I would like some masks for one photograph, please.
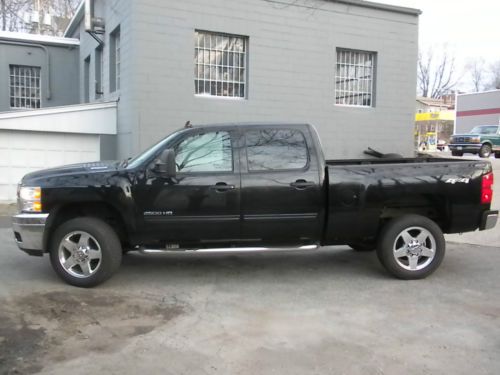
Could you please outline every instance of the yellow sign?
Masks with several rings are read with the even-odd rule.
[[[415,120],[416,122],[431,121],[436,121],[440,120],[445,121],[455,121],[456,116],[455,115],[455,111],[442,111],[438,112],[416,113]]]

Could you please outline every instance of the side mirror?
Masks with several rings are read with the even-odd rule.
[[[176,174],[175,151],[171,149],[165,149],[161,154],[159,158],[155,161],[154,171],[164,177],[174,177]]]

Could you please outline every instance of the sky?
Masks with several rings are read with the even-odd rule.
[[[420,16],[419,29],[419,42],[421,49],[425,50],[430,46],[435,45],[439,47],[447,44],[449,50],[455,54],[457,61],[457,67],[460,71],[470,58],[481,57],[488,63],[500,60],[500,0],[476,0],[472,1],[456,0],[378,0],[378,2],[420,9],[424,13]],[[462,85],[467,85],[467,77],[463,76]]]

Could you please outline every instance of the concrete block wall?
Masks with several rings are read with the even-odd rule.
[[[17,65],[36,66],[41,68],[41,104],[42,108],[75,104],[79,103],[78,89],[79,83],[77,78],[79,73],[78,56],[78,46],[50,45],[44,44],[46,51],[41,48],[24,44],[28,43],[41,45],[43,43],[37,42],[26,42],[15,45],[5,43],[15,43],[11,40],[7,41],[0,40],[0,112],[10,111],[10,88],[9,84],[10,78],[10,64]],[[50,77],[50,98],[47,94],[47,81]],[[49,53],[50,71],[47,65],[47,58],[46,53]]]
[[[80,47],[79,62],[82,67],[85,59],[90,56],[90,102],[99,102],[118,101],[117,121],[119,125],[117,135],[110,146],[120,151],[112,158],[121,157],[125,158],[133,154],[138,147],[133,145],[136,137],[137,111],[137,99],[134,95],[135,89],[133,85],[135,73],[134,69],[136,59],[134,29],[132,18],[135,0],[96,0],[94,4],[94,16],[105,18],[105,33],[97,36],[104,42],[103,49],[104,68],[103,73],[103,95],[96,98],[94,82],[96,78],[94,66],[96,57],[96,49],[99,45],[97,41],[85,31],[83,20],[73,34],[68,36],[80,38]],[[110,34],[120,25],[121,43],[121,89],[113,92],[110,91]],[[84,102],[84,73],[83,68],[79,72],[80,88],[79,93],[80,101]]]
[[[317,126],[328,158],[363,157],[362,151],[369,146],[388,152],[396,152],[409,156],[413,154],[413,129],[418,43],[418,12],[388,9],[360,5],[356,2],[323,0],[283,2],[259,0],[197,0],[175,1],[133,0],[111,1],[96,0],[96,16],[105,18],[106,28],[105,41],[109,44],[109,33],[120,23],[122,40],[122,87],[119,93],[105,94],[104,100],[119,98],[117,157],[124,158],[139,152],[190,120],[193,124],[247,121],[275,121],[307,122]],[[194,89],[194,30],[200,30],[241,35],[249,37],[247,73],[248,77],[247,98],[243,100],[231,100],[215,97],[196,97]],[[371,108],[348,107],[335,105],[335,72],[337,47],[376,52],[375,106]],[[80,62],[84,60],[96,44],[80,25]],[[105,47],[105,78],[109,73],[109,51]]]
[[[412,135],[415,97],[418,26],[418,16],[325,1],[299,1],[290,6],[260,0],[238,1],[214,0],[209,2],[198,0],[175,2],[158,2],[151,0],[141,0],[136,3],[133,20],[135,26],[136,54],[140,57],[135,75],[137,85],[139,149],[143,149],[190,119],[193,123],[245,121],[280,121],[309,122],[317,127],[328,157],[361,157],[364,149],[369,146],[383,150],[410,155],[413,149]],[[246,100],[198,97],[194,96],[194,33],[196,29],[242,35],[249,37],[248,74],[248,96]],[[377,54],[375,107],[361,108],[336,106],[334,97],[336,52],[337,47],[372,51]]]

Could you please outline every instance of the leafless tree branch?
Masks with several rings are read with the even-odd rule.
[[[456,78],[455,59],[453,54],[449,53],[446,47],[443,47],[440,53],[436,53],[432,47],[424,53],[420,52],[418,60],[418,71],[417,73],[419,94],[425,97],[439,98],[454,88],[459,80]]]
[[[32,33],[40,33],[50,35],[62,35],[67,24],[74,14],[79,4],[80,0],[0,0],[0,14],[1,30],[16,31]],[[50,24],[43,22],[50,16]]]
[[[482,58],[476,58],[468,61],[465,67],[466,71],[469,73],[471,81],[474,87],[474,92],[478,92],[482,90],[486,72],[485,67],[485,60]]]

